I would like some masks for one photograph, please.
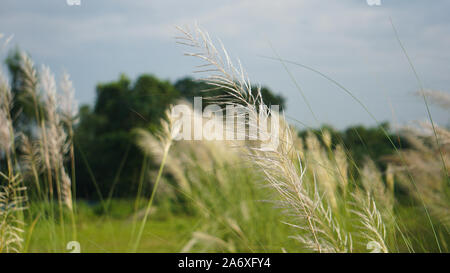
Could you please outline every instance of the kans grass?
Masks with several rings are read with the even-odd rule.
[[[203,80],[213,88],[224,88],[229,96],[215,98],[219,104],[243,107],[249,115],[241,121],[248,125],[262,114],[270,121],[280,120],[279,146],[263,141],[173,141],[180,129],[168,111],[158,134],[141,129],[135,129],[136,143],[145,155],[139,189],[134,200],[118,200],[100,196],[97,204],[76,200],[73,132],[77,122],[77,106],[74,100],[74,89],[68,75],[64,74],[58,85],[49,67],[37,69],[28,55],[22,54],[21,67],[24,75],[25,97],[34,108],[34,131],[30,133],[15,131],[12,113],[13,101],[10,85],[4,75],[0,73],[0,156],[2,160],[0,179],[0,252],[67,252],[66,245],[73,240],[79,242],[82,252],[386,252],[449,252],[450,198],[448,171],[450,134],[448,130],[431,122],[399,132],[412,145],[406,150],[396,149],[397,153],[389,157],[387,170],[381,171],[369,157],[361,167],[351,158],[350,147],[332,143],[330,134],[325,130],[302,139],[284,117],[264,106],[260,92],[254,90],[241,65],[235,66],[223,46],[218,50],[206,32],[196,29],[180,29],[179,42],[195,52],[185,54],[200,59]],[[450,100],[448,93],[421,90],[421,95],[449,110]],[[154,186],[150,196],[142,193],[145,182]],[[149,159],[160,164],[158,171],[147,167]],[[253,131],[245,130],[244,134],[250,139]],[[149,171],[152,178],[149,182],[144,177]],[[355,175],[349,168],[356,169]]]

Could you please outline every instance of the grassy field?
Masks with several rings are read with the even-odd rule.
[[[106,216],[100,217],[89,217],[78,221],[77,226],[77,241],[80,243],[82,252],[100,252],[104,253],[119,252],[123,252],[131,249],[133,226],[132,220],[127,218],[121,219]],[[141,243],[137,252],[179,252],[190,239],[192,235],[199,223],[199,220],[191,217],[183,216],[172,216],[168,218],[152,220],[145,228]],[[50,227],[44,222],[39,222],[36,226],[29,243],[29,252],[70,252],[66,249],[66,245],[69,239],[63,240],[60,235],[52,242],[49,237]],[[61,234],[61,227],[57,227],[55,234]],[[70,230],[71,226],[67,225],[65,230]]]
[[[130,213],[134,202],[130,200],[111,200],[110,204],[112,209],[106,213],[102,212],[101,205],[87,205],[83,202],[79,202],[76,229],[77,233],[76,239],[80,244],[82,252],[95,253],[101,253],[126,252],[133,251],[133,241],[136,231],[136,224],[134,215]],[[160,211],[156,209],[150,220],[145,227],[139,247],[135,252],[181,252],[192,239],[194,234],[200,230],[210,219],[205,219],[202,215],[174,214],[167,211]],[[71,234],[72,226],[67,221],[63,229],[61,225],[54,225],[54,221],[47,221],[39,219],[34,227],[25,233],[25,238],[29,238],[25,243],[28,252],[40,253],[45,252],[70,252],[66,247],[68,242],[74,239]],[[297,246],[289,237],[289,227],[279,221],[269,225],[272,229],[272,240],[270,244],[259,244],[256,240],[252,246],[245,245],[254,252],[279,252],[290,250],[294,251]],[[259,223],[257,231],[265,232],[264,223]],[[203,251],[202,247],[193,247],[190,251]],[[262,238],[265,236],[255,235]]]
[[[170,106],[157,130],[135,129],[136,143],[144,158],[135,196],[127,200],[98,195],[96,204],[76,199],[74,147],[73,135],[74,121],[73,111],[58,107],[54,76],[47,67],[38,72],[29,58],[23,55],[24,87],[34,108],[36,134],[26,134],[13,126],[11,89],[7,82],[0,82],[0,154],[4,163],[0,172],[0,252],[67,252],[66,245],[73,240],[79,242],[82,252],[368,252],[449,252],[450,232],[450,187],[448,172],[450,160],[450,131],[431,122],[419,126],[429,134],[421,134],[413,130],[398,133],[408,140],[408,149],[400,149],[381,125],[380,131],[392,144],[394,153],[385,158],[385,167],[381,168],[368,156],[362,163],[355,161],[350,151],[353,147],[345,147],[341,141],[333,142],[328,130],[310,131],[303,137],[278,113],[264,105],[261,93],[253,91],[244,71],[234,66],[225,52],[220,53],[203,30],[197,29],[192,32],[181,30],[185,41],[199,52],[190,55],[205,62],[212,74],[204,79],[207,84],[227,89],[227,104],[245,109],[249,116],[242,121],[259,129],[252,130],[236,126],[231,128],[248,137],[244,140],[177,141],[181,129]],[[266,132],[267,123],[249,123],[261,117],[265,121],[278,122],[278,132]],[[185,107],[187,115],[207,124],[203,117],[198,117],[190,107]],[[64,76],[62,86],[73,94],[73,89],[68,78]],[[223,124],[223,118],[206,121],[218,128]],[[98,186],[92,174],[93,185]],[[153,165],[147,164],[151,158]]]

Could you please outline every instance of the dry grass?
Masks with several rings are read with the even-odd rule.
[[[240,63],[235,67],[222,44],[219,51],[207,33],[197,27],[192,30],[179,28],[183,36],[178,38],[180,43],[194,49],[194,53],[185,54],[199,59],[203,62],[196,72],[204,74],[202,80],[212,86],[213,90],[218,87],[226,90],[226,96],[216,97],[216,101],[224,105],[240,105],[248,115],[245,124],[249,129],[241,133],[246,135],[246,139],[251,140],[255,138],[254,132],[265,132],[259,123],[251,122],[258,119],[262,113],[268,121],[278,119],[280,130],[276,141],[272,141],[273,134],[265,137],[270,142],[246,141],[244,145],[240,143],[247,157],[264,175],[267,183],[278,192],[281,206],[287,209],[289,216],[295,216],[288,224],[298,229],[298,234],[291,236],[301,242],[302,246],[318,252],[343,252],[362,251],[365,247],[385,252],[393,251],[398,246],[387,242],[388,235],[399,233],[407,245],[408,241],[400,227],[394,214],[395,201],[394,196],[395,183],[394,178],[395,166],[391,166],[385,176],[378,170],[370,159],[360,171],[357,180],[348,178],[349,160],[342,146],[332,149],[330,135],[325,131],[321,135],[325,148],[321,145],[316,136],[309,134],[304,145],[287,123],[283,116],[273,112],[263,105],[260,93],[252,91],[250,82]],[[416,170],[412,175],[414,180],[427,179],[426,183],[418,183],[423,189],[417,192],[424,198],[433,200],[432,210],[442,220],[448,219],[448,200],[448,196],[438,196],[447,191],[431,190],[427,183],[432,183],[436,187],[441,183],[447,184],[447,179],[442,176],[442,163],[439,168],[439,158],[435,151],[431,152],[421,145],[423,155],[409,154],[405,158],[421,161]],[[447,131],[439,127],[438,132],[443,144],[448,144]],[[358,238],[357,246],[353,244],[353,237]],[[250,129],[254,124],[258,124],[257,130]],[[443,149],[446,163],[448,153]]]
[[[53,203],[54,189],[56,185],[56,194],[59,204],[60,220],[63,221],[64,205],[73,213],[71,179],[66,171],[64,162],[66,161],[68,152],[72,144],[71,135],[66,132],[71,131],[74,110],[68,106],[73,104],[73,89],[67,75],[63,78],[62,87],[65,92],[63,104],[58,100],[56,82],[49,68],[44,67],[38,72],[30,58],[23,53],[21,63],[21,72],[23,76],[21,80],[23,90],[34,106],[36,130],[29,133],[14,131],[11,113],[14,102],[11,92],[11,87],[1,72],[0,75],[0,154],[5,155],[7,164],[6,173],[0,173],[6,184],[2,184],[1,201],[2,205],[0,211],[2,218],[1,228],[0,251],[23,251],[22,246],[23,239],[21,234],[23,230],[15,225],[24,224],[23,208],[27,206],[27,197],[31,195],[38,200],[49,203]],[[28,192],[32,182],[37,190],[37,194]],[[18,150],[22,154],[20,159],[17,155]],[[13,240],[14,247],[9,246]],[[54,218],[53,214],[49,217]]]
[[[439,231],[445,249],[449,236],[448,227],[450,223],[448,178],[450,133],[447,129],[421,123],[423,133],[407,131],[403,133],[412,147],[391,158],[387,169],[382,172],[370,158],[358,169],[356,177],[350,175],[349,167],[354,164],[343,146],[332,143],[330,134],[325,130],[319,135],[310,134],[304,139],[299,138],[295,129],[290,126],[283,115],[265,106],[259,88],[255,91],[240,63],[234,65],[224,47],[217,48],[207,33],[197,27],[193,30],[181,29],[180,43],[188,46],[196,52],[185,54],[202,60],[198,71],[213,90],[220,88],[226,90],[227,95],[212,98],[223,106],[235,106],[244,111],[238,114],[238,124],[234,127],[244,139],[237,141],[175,141],[181,133],[181,123],[173,118],[169,108],[157,135],[141,129],[136,131],[138,145],[161,166],[151,178],[153,189],[139,223],[135,214],[132,224],[132,251],[138,249],[157,194],[174,202],[182,202],[190,213],[203,216],[190,239],[180,251],[221,251],[226,252],[281,251],[295,243],[294,251],[337,252],[364,252],[368,250],[386,252],[414,250],[411,246],[415,242],[427,252],[426,237],[419,237],[428,230],[414,229],[397,213],[407,208],[396,196],[396,191],[402,189],[418,203],[425,203],[434,218],[439,220],[444,228]],[[0,174],[0,252],[16,252],[27,251],[27,239],[23,237],[26,230],[29,238],[37,221],[48,223],[48,239],[55,245],[77,237],[76,212],[72,180],[75,178],[73,128],[77,121],[77,106],[74,100],[74,89],[68,74],[64,74],[59,86],[49,68],[36,69],[28,55],[22,55],[23,87],[34,109],[36,130],[29,134],[14,131],[11,111],[14,101],[9,83],[0,71],[0,155],[7,165]],[[425,95],[441,106],[448,107],[448,94],[427,91]],[[30,205],[40,206],[43,215],[29,220],[23,211]],[[70,214],[71,236],[66,233],[65,214]],[[420,222],[424,215],[421,211],[414,215],[414,221]],[[200,122],[207,122],[191,109],[191,115]],[[289,236],[288,241],[281,239]]]

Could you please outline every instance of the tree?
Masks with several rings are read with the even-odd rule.
[[[152,165],[151,160],[143,160],[143,156],[135,144],[133,129],[138,128],[146,128],[152,131],[156,130],[166,108],[180,98],[184,98],[192,102],[192,97],[204,95],[201,91],[210,87],[204,83],[195,81],[190,78],[185,78],[176,82],[174,86],[169,82],[160,80],[152,75],[145,74],[138,77],[134,83],[125,75],[121,75],[118,80],[107,83],[98,84],[96,89],[97,95],[96,101],[93,107],[83,106],[80,110],[80,123],[75,131],[77,170],[77,196],[98,200],[99,194],[103,196],[126,197],[136,193],[140,181],[142,164]],[[284,98],[278,95],[274,95],[267,87],[261,89],[266,104],[277,104],[284,108]],[[224,90],[217,90],[215,94],[223,94]],[[143,183],[147,186],[143,190],[149,189],[150,183]]]
[[[136,192],[139,181],[143,156],[134,143],[133,128],[153,128],[157,126],[167,106],[175,101],[179,96],[178,91],[167,81],[162,81],[151,75],[140,75],[133,85],[125,75],[121,75],[117,81],[97,85],[97,96],[95,104],[92,109],[88,106],[83,106],[80,111],[80,122],[75,135],[77,151],[77,188],[78,196],[97,199],[100,192],[103,197],[111,195],[118,197],[124,197]]]

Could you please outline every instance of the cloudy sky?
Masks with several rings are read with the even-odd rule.
[[[94,103],[96,83],[114,80],[123,72],[133,78],[142,73],[152,73],[159,77],[174,81],[191,73],[196,62],[183,56],[184,48],[174,42],[177,31],[175,27],[197,23],[215,38],[220,38],[233,57],[241,60],[253,82],[268,86],[288,99],[287,114],[298,127],[327,123],[339,128],[359,123],[371,125],[376,123],[354,99],[318,74],[292,64],[287,64],[287,72],[282,63],[264,57],[278,54],[281,58],[311,67],[327,75],[349,89],[380,122],[386,120],[398,125],[426,119],[426,109],[421,98],[413,94],[420,88],[397,41],[390,21],[390,17],[425,87],[450,93],[450,1],[444,0],[381,0],[381,6],[369,6],[365,0],[277,0],[220,0],[191,0],[187,1],[159,0],[141,1],[81,0],[81,6],[69,6],[65,0],[1,0],[0,5],[0,33],[14,36],[12,44],[16,44],[31,54],[36,63],[49,65],[57,75],[66,69],[71,75],[77,90],[77,99],[82,103]],[[444,125],[450,124],[449,113],[432,106],[434,120]],[[313,110],[312,116],[296,85],[301,88]]]

